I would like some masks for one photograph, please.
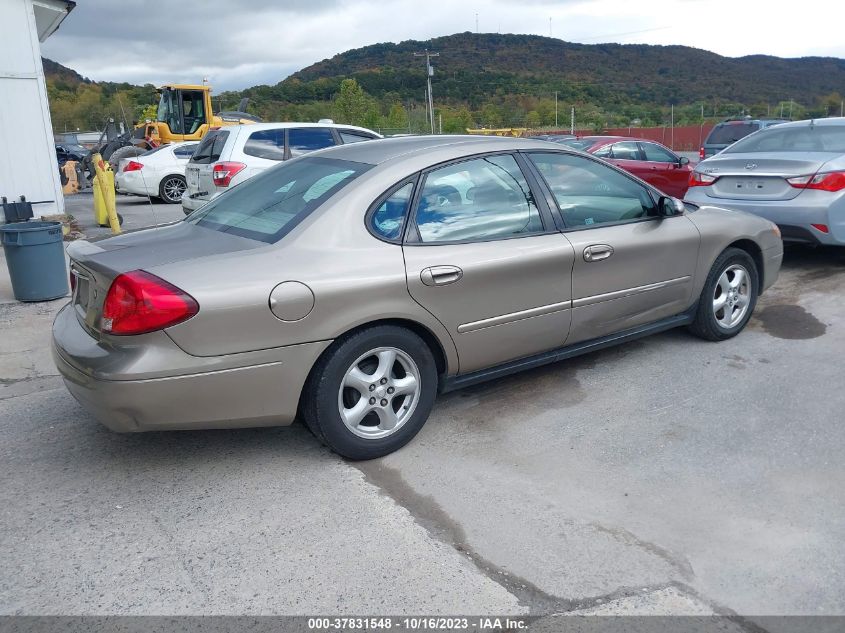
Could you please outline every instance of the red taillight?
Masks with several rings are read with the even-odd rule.
[[[241,171],[246,168],[245,164],[237,162],[220,162],[213,165],[212,178],[215,186],[224,187],[228,186],[230,183],[232,178]]]
[[[705,150],[703,146],[701,146],[699,152],[699,156],[700,160],[704,160],[705,158]]]
[[[122,170],[124,173],[129,172],[141,170],[144,165],[136,161],[130,160],[125,166]]]
[[[793,187],[801,189],[806,189],[821,190],[831,192],[836,192],[845,189],[845,171],[834,171],[836,172],[819,173],[809,176],[800,176],[786,179],[789,184]]]
[[[199,307],[195,299],[180,289],[158,277],[142,270],[121,274],[113,281],[104,301],[102,323],[102,330],[117,335],[135,335],[162,329],[187,320],[198,313]]]
[[[706,186],[710,185],[716,181],[717,177],[695,171],[691,171],[688,182],[688,187],[702,186]]]
[[[811,224],[811,226],[822,233],[827,234],[829,233],[829,228],[827,225],[823,224]]]

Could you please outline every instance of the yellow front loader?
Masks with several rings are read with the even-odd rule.
[[[200,141],[209,129],[224,126],[261,122],[260,118],[241,111],[225,111],[214,114],[212,108],[211,87],[207,85],[177,84],[170,84],[159,87],[160,97],[156,120],[143,122],[136,127],[129,144],[116,149],[109,155],[108,160],[113,170],[117,171],[120,159],[135,157],[150,149],[166,144],[183,141]],[[242,100],[240,108],[245,108],[246,100]]]

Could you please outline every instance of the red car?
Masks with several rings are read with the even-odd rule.
[[[688,158],[679,156],[661,144],[654,141],[627,137],[605,136],[588,136],[561,142],[572,148],[590,153],[624,169],[656,187],[668,195],[683,199],[688,187],[689,177],[693,167]]]

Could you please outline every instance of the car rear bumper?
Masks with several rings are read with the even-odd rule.
[[[154,196],[158,195],[157,187],[159,181],[150,174],[141,176],[141,170],[128,172],[119,172],[115,177],[115,190],[120,193],[125,193],[148,196]]]
[[[838,197],[831,201],[829,192],[805,191],[792,200],[774,201],[758,201],[740,200],[712,197],[706,194],[706,187],[694,187],[687,192],[685,199],[700,205],[709,205],[747,212],[767,219],[781,227],[784,242],[792,241],[828,245],[845,245],[845,197]],[[814,224],[828,227],[827,233],[817,228]]]
[[[313,364],[330,343],[330,340],[261,351],[261,363],[256,363],[255,353],[228,355],[224,357],[194,357],[184,352],[167,337],[169,348],[165,355],[161,347],[133,345],[131,352],[125,354],[110,344],[97,341],[79,324],[72,306],[66,306],[57,315],[53,328],[52,352],[55,363],[70,393],[104,425],[117,432],[286,425],[294,421],[302,388]],[[149,377],[149,371],[139,372],[137,368],[149,369],[158,359],[160,375]],[[133,379],[138,374],[145,377]]]
[[[181,200],[183,211],[186,215],[188,215],[214,198],[218,194],[215,194],[210,197],[206,196],[200,197],[191,197],[187,192],[183,195]]]

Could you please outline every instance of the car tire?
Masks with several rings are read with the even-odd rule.
[[[171,204],[181,204],[181,199],[186,187],[186,181],[184,177],[179,175],[168,175],[161,180],[159,187],[159,197],[164,203]]]
[[[690,331],[698,337],[712,341],[721,341],[734,337],[746,326],[755,308],[759,290],[758,270],[753,258],[744,250],[736,248],[728,248],[720,254],[712,266],[699,299],[694,321],[689,327]]]
[[[131,158],[139,156],[147,151],[145,148],[130,145],[117,148],[112,152],[107,161],[111,167],[113,173],[117,173],[120,160],[127,158]]]
[[[316,437],[339,455],[354,460],[374,459],[388,454],[407,444],[420,430],[428,418],[436,397],[438,386],[438,373],[432,351],[418,335],[402,327],[386,325],[368,328],[338,339],[321,357],[315,365],[304,388],[300,409],[303,420]]]

